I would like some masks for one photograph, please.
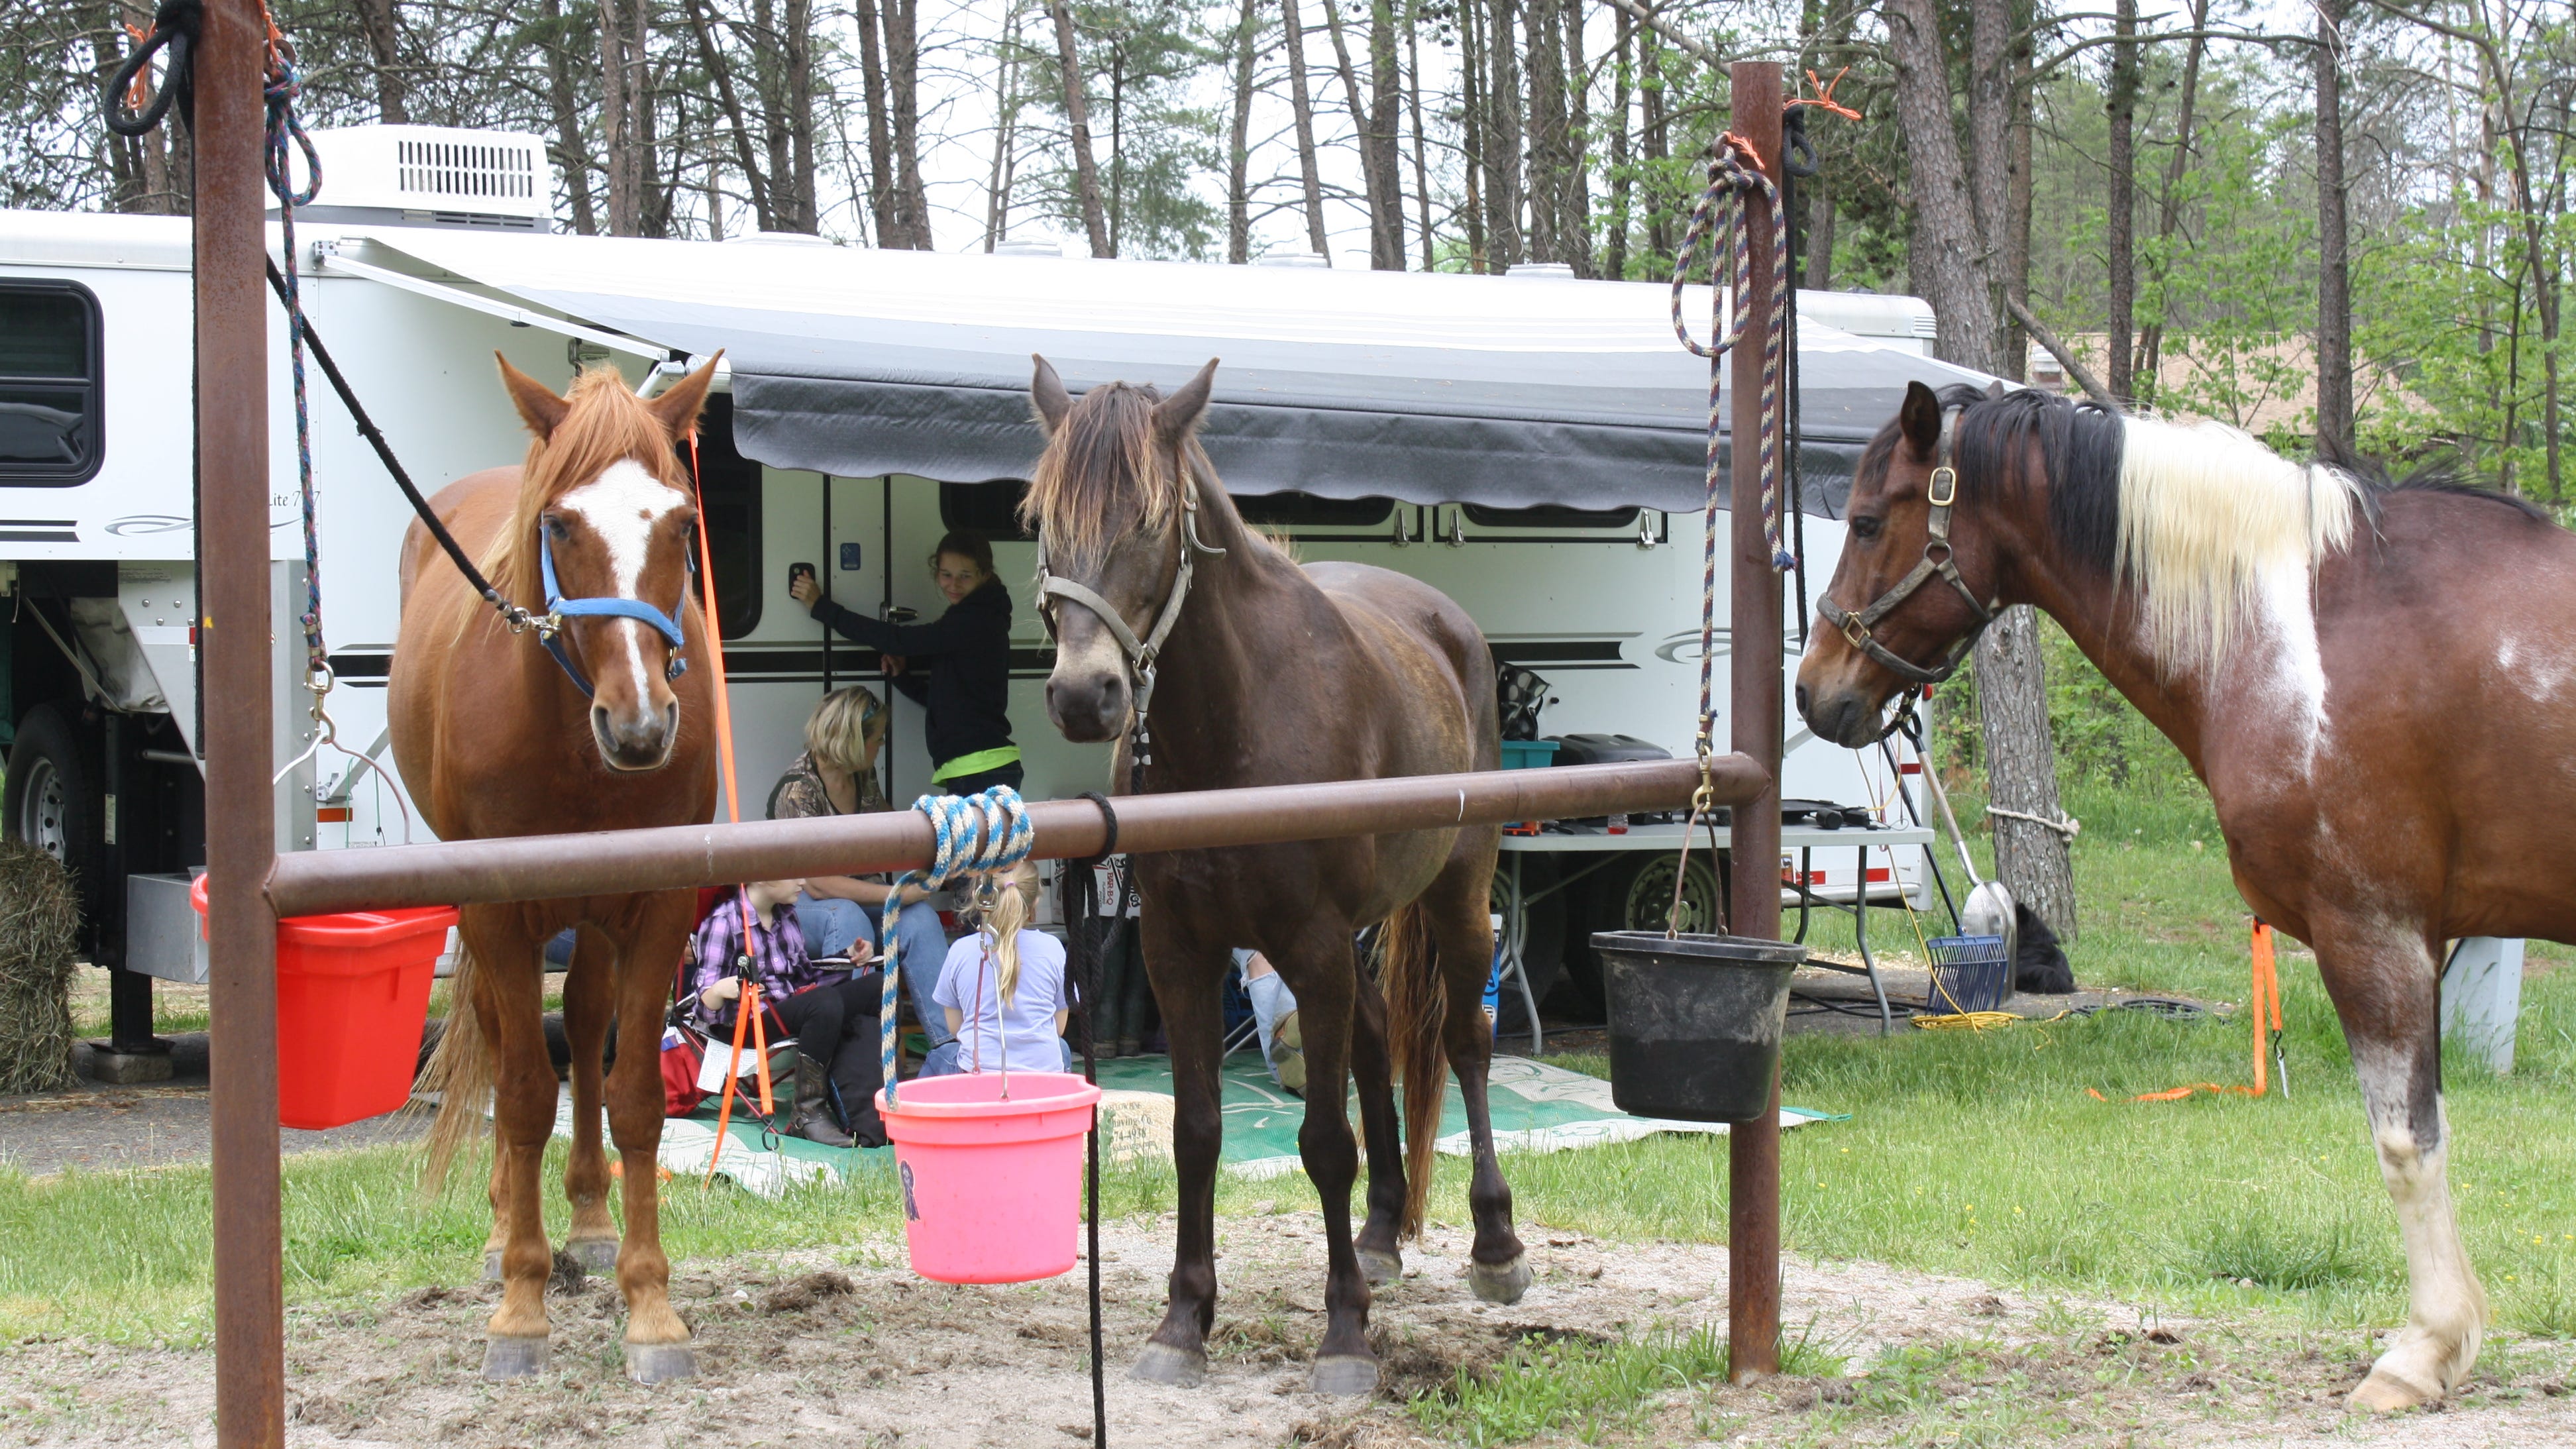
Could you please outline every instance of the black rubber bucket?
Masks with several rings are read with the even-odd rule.
[[[1603,961],[1614,1102],[1631,1115],[1689,1120],[1733,1122],[1757,1119],[1768,1109],[1784,1026],[1791,975],[1807,956],[1804,945],[1721,935],[1666,936],[1659,931],[1596,932],[1591,941]]]

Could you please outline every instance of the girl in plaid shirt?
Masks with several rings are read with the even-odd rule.
[[[880,1085],[879,980],[873,971],[824,970],[811,959],[793,907],[803,880],[755,882],[724,892],[698,930],[686,978],[693,1013],[704,1030],[728,1049],[745,977],[755,981],[774,1036],[795,1036],[798,1048],[796,1101],[790,1132],[829,1147],[883,1146],[887,1139],[873,1099]],[[850,948],[855,962],[868,960],[868,943],[859,940]]]

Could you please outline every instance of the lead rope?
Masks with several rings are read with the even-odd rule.
[[[1702,623],[1696,751],[1701,773],[1677,858],[1674,889],[1667,916],[1667,939],[1678,936],[1691,836],[1706,820],[1713,855],[1716,851],[1713,758],[1714,595],[1717,569],[1721,482],[1728,464],[1723,450],[1722,359],[1743,341],[1751,319],[1745,304],[1755,275],[1749,198],[1759,196],[1776,222],[1769,260],[1773,304],[1764,335],[1764,362],[1757,447],[1763,531],[1775,573],[1792,569],[1798,560],[1783,547],[1779,505],[1782,415],[1780,382],[1787,337],[1787,251],[1775,233],[1782,219],[1779,194],[1750,143],[1728,131],[1713,144],[1706,168],[1707,184],[1676,257],[1671,286],[1671,321],[1683,348],[1710,361],[1705,479]],[[1682,310],[1691,264],[1703,241],[1710,243],[1711,342],[1704,347],[1692,337]]]
[[[923,795],[911,807],[928,817],[934,831],[934,858],[928,869],[904,872],[896,881],[881,933],[889,944],[881,991],[881,1055],[885,1100],[889,1109],[897,1102],[900,1054],[899,1014],[902,938],[896,930],[907,886],[935,891],[959,876],[1010,871],[1029,855],[1034,839],[1020,794],[1006,785],[995,785],[973,796]]]
[[[1091,928],[1100,911],[1094,869],[1117,854],[1120,822],[1108,797],[1099,791],[1085,791],[1078,797],[1095,803],[1103,816],[1104,838],[1098,855],[1063,862],[1063,869],[1079,871],[1074,897],[1075,979],[1086,1083],[1097,1085],[1096,1034],[1092,1004],[1107,955],[1125,924],[1126,903],[1132,889],[1132,872],[1119,871],[1107,930],[1095,938]],[[1100,1254],[1100,1114],[1096,1107],[1086,1146],[1086,1202],[1090,1368],[1094,1415],[1093,1438],[1095,1449],[1107,1447]]]

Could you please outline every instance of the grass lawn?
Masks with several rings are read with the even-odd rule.
[[[2135,1296],[2185,1312],[2266,1317],[2330,1331],[2396,1323],[2403,1315],[2404,1263],[2340,1035],[2309,958],[2291,953],[2282,961],[2291,1095],[2133,1104],[2126,1095],[2175,1085],[2248,1079],[2249,1034],[2233,1019],[2183,1025],[2127,1013],[1975,1033],[1906,1031],[1891,1039],[1799,1036],[1787,1050],[1786,1099],[1852,1119],[1798,1129],[1784,1139],[1785,1242],[1792,1253],[1895,1263],[2052,1292]],[[2470,1249],[2492,1297],[2499,1330],[2576,1337],[2576,972],[2558,968],[2527,982],[2516,1073],[2505,1080],[2451,1068],[2452,1169]],[[129,1341],[201,1341],[208,1327],[208,1175],[200,1169],[26,1179],[0,1174],[0,1334],[86,1332]],[[2237,1002],[2246,991],[2245,925],[2204,803],[2105,798],[2071,802],[2086,823],[2075,852],[2087,919],[2073,956],[2079,979]],[[287,1293],[297,1300],[359,1299],[473,1273],[488,1221],[474,1164],[435,1202],[416,1194],[407,1149],[291,1158],[286,1167]],[[1600,1235],[1724,1241],[1727,1182],[1721,1141],[1675,1137],[1506,1162],[1522,1218]],[[665,1237],[675,1256],[883,1239],[894,1228],[891,1183],[882,1174],[772,1204],[683,1182],[665,1189]],[[1171,1202],[1168,1171],[1132,1170],[1106,1184],[1113,1212],[1147,1211]],[[1219,1186],[1220,1212],[1311,1200],[1302,1177]],[[1465,1222],[1465,1165],[1443,1160],[1433,1214]],[[2556,967],[2568,953],[2543,947],[2534,959]]]

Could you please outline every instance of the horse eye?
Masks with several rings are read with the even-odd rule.
[[[543,517],[543,524],[549,535],[554,541],[561,542],[568,540],[568,529],[559,517],[550,514]]]
[[[1865,542],[1876,539],[1882,531],[1883,521],[1875,516],[1854,516],[1848,520],[1848,530],[1852,536]]]

